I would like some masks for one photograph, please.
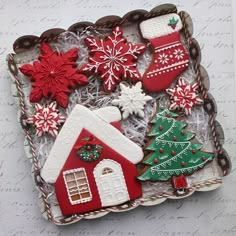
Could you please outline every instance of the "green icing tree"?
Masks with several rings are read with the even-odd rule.
[[[211,153],[207,153],[199,150],[202,148],[202,144],[196,144],[189,141],[196,135],[185,130],[186,124],[175,120],[178,115],[166,109],[159,108],[158,112],[155,116],[151,121],[153,125],[151,132],[147,135],[151,138],[145,149],[148,153],[142,162],[147,165],[144,172],[137,178],[143,181],[147,180],[156,181],[165,181],[173,177],[184,175],[189,175],[198,169],[202,168],[208,161],[212,160],[214,155]]]

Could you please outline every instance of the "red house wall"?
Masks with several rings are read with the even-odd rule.
[[[136,178],[137,174],[136,166],[132,163],[116,152],[105,144],[100,141],[103,148],[101,155],[96,161],[90,162],[86,162],[82,160],[77,156],[74,148],[82,138],[88,137],[91,135],[88,131],[84,129],[79,136],[72,149],[63,167],[55,184],[55,191],[63,216],[82,213],[91,211],[96,210],[102,208],[101,203],[93,173],[94,169],[99,162],[104,159],[109,159],[113,160],[117,162],[121,165],[125,179],[130,199],[136,199],[142,195],[141,185]],[[71,205],[67,192],[65,182],[64,184],[63,172],[67,170],[77,169],[75,168],[83,168],[85,169],[92,196],[92,200],[88,202]]]

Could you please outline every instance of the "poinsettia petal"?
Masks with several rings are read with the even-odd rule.
[[[88,78],[84,75],[82,74],[76,74],[78,73],[74,74],[72,78],[71,79],[77,83],[77,84],[82,86],[83,85],[87,85],[89,82]]]
[[[74,49],[71,49],[68,51],[64,53],[61,53],[61,54],[63,57],[65,61],[73,61],[71,62],[75,61],[78,57],[78,49],[76,48],[72,48]]]
[[[42,97],[42,92],[40,88],[36,87],[34,88],[33,89],[30,94],[30,102],[34,102],[33,103],[40,101],[40,100]]]
[[[42,42],[41,47],[41,49],[42,55],[46,55],[52,53],[53,52],[50,46],[44,42]]]
[[[41,63],[37,62],[39,61],[35,61],[34,60],[33,65],[35,69],[35,73],[36,72],[40,71],[41,67]]]
[[[66,108],[68,105],[69,100],[67,95],[65,93],[61,92],[56,95],[56,100],[58,104],[59,105],[64,108]]]
[[[48,98],[50,91],[49,86],[44,86],[44,87],[42,91],[43,96],[46,98]]]
[[[28,76],[32,76],[33,75],[35,71],[35,67],[33,65],[29,64],[26,64],[24,65],[20,67],[19,66],[19,70],[25,75]]]

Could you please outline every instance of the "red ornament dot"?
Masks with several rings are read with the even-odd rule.
[[[159,130],[162,131],[163,130],[163,126],[159,126]]]
[[[195,154],[196,152],[195,148],[194,150],[193,148],[192,153]]]
[[[187,164],[185,162],[181,162],[181,166],[183,167]]]
[[[90,153],[89,158],[93,158],[94,156],[95,155],[91,154]]]
[[[173,141],[176,141],[177,139],[175,135],[173,138]]]
[[[158,159],[154,159],[154,163],[158,163],[159,162]]]
[[[206,157],[204,155],[202,158],[202,161],[205,161],[206,159]]]
[[[164,151],[163,147],[162,149],[161,147],[159,150],[160,153],[163,153]]]
[[[86,150],[90,150],[91,148],[91,146],[87,146],[86,149]]]
[[[176,154],[175,151],[171,151],[171,155],[174,156]]]
[[[169,118],[172,116],[169,114],[169,113],[165,116]]]
[[[185,134],[184,131],[181,131],[181,135],[184,135]]]

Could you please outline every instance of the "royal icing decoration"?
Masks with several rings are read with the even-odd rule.
[[[93,37],[89,37],[85,39],[85,43],[89,49],[89,62],[82,67],[80,71],[88,73],[93,73],[100,76],[100,77],[103,82],[103,87],[106,92],[110,92],[114,90],[117,83],[123,80],[131,79],[129,80],[137,81],[141,79],[140,74],[136,68],[136,62],[139,56],[143,54],[146,48],[145,44],[133,44],[127,41],[123,36],[122,29],[117,25],[112,31],[111,35],[106,37],[103,39],[97,39]]]
[[[70,114],[62,128],[41,171],[41,176],[46,182],[54,184],[55,188],[55,192],[63,215],[72,215],[95,210],[127,202],[127,201],[141,197],[142,193],[141,184],[136,180],[137,175],[136,164],[142,160],[143,154],[141,148],[126,137],[116,128],[105,120],[112,122],[113,114],[109,119],[106,113],[103,118],[104,108],[99,112],[94,112],[80,105],[76,105]],[[119,112],[119,108],[111,107],[106,109],[108,110]],[[77,151],[82,150],[83,155],[79,157]],[[90,154],[96,154],[90,162]],[[117,122],[117,118],[113,121]],[[108,114],[113,113],[108,111]]]
[[[138,178],[138,179],[143,181],[147,180],[156,181],[165,181],[169,179],[174,176],[186,175],[190,175],[195,171],[201,168],[208,162],[214,158],[214,154],[205,152],[201,150],[202,144],[198,143],[194,143],[190,140],[196,135],[185,130],[186,124],[180,122],[175,119],[178,115],[166,109],[159,108],[158,112],[152,120],[151,123],[153,126],[148,136],[150,140],[144,149],[149,153],[144,157],[143,163],[147,165],[147,166]],[[178,184],[177,180],[176,187]]]
[[[186,70],[189,64],[189,60],[188,55],[180,39],[180,30],[182,29],[182,25],[181,20],[177,14],[168,14],[166,15],[157,17],[144,21],[140,25],[140,29],[142,36],[150,41],[153,52],[153,58],[151,63],[149,67],[144,74],[142,81],[144,88],[149,91],[154,92],[158,92],[163,90],[169,87],[172,82],[185,70]]]
[[[192,108],[196,105],[200,105],[203,104],[203,100],[199,97],[197,90],[198,86],[198,83],[190,84],[188,84],[181,76],[178,81],[178,84],[172,89],[166,89],[166,92],[170,95],[171,103],[170,107],[168,108],[171,110],[179,109],[183,109],[184,110],[186,115],[191,115]]]
[[[91,137],[86,137],[80,140],[80,141],[76,147],[75,147],[78,157],[87,162],[89,162],[97,160],[100,156],[102,152],[103,148],[99,142],[95,137],[89,136]]]
[[[188,185],[187,179],[186,178],[184,174],[179,175],[181,176],[173,176],[172,179],[172,184],[176,190],[180,193],[178,190],[182,190],[183,191]],[[182,192],[183,195],[185,193],[183,192]]]
[[[172,27],[172,29],[175,29],[177,24],[179,20],[177,19],[175,19],[174,15],[169,21],[168,26]]]
[[[78,49],[76,48],[70,50],[66,52],[60,52],[54,51],[45,43],[41,43],[41,53],[43,54],[38,57],[38,61],[34,61],[33,65],[29,64],[24,65],[19,68],[24,75],[29,76],[32,83],[32,90],[29,98],[31,102],[35,103],[40,101],[43,97],[51,99],[56,100],[58,104],[64,108],[68,106],[69,100],[67,95],[71,93],[70,88],[74,89],[78,85],[82,86],[88,84],[88,79],[83,75],[78,73],[76,61],[78,57]]]
[[[144,107],[147,101],[153,100],[152,99],[152,97],[144,94],[142,88],[142,84],[143,83],[139,82],[132,86],[130,87],[120,83],[121,95],[117,98],[119,99],[114,99],[112,102],[113,105],[116,105],[120,107],[123,112],[122,116],[124,120],[125,119],[130,115],[134,114],[139,116],[142,117],[144,116]]]
[[[25,121],[30,124],[33,124],[36,130],[36,136],[39,137],[46,133],[48,133],[54,137],[58,136],[58,126],[62,124],[61,123],[65,122],[66,118],[60,115],[58,109],[55,107],[57,107],[57,103],[55,101],[48,105],[41,105],[37,103],[35,105],[35,114],[30,117]]]

